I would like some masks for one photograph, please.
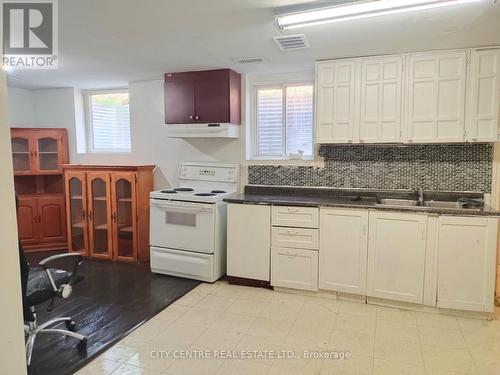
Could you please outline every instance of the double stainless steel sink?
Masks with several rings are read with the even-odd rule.
[[[403,207],[412,207],[416,208],[420,207],[425,208],[433,208],[456,209],[463,209],[458,202],[454,201],[438,201],[436,200],[422,201],[410,199],[402,199],[385,198],[377,200],[376,205],[382,206]],[[478,208],[467,208],[473,210],[478,210]]]

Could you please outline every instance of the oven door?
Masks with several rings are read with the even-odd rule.
[[[213,253],[214,249],[215,221],[215,205],[211,204],[151,199],[150,204],[151,219],[150,244],[154,246],[205,253]]]

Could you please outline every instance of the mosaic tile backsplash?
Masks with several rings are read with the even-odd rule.
[[[462,144],[458,145],[421,145],[401,146],[375,146],[353,145],[344,146],[320,145],[319,154],[325,159],[324,167],[310,166],[281,166],[253,165],[248,167],[248,184],[261,185],[304,186],[320,186],[340,188],[405,189],[413,189],[420,187],[426,190],[441,191],[470,191],[491,192],[491,181],[493,146],[489,144]]]

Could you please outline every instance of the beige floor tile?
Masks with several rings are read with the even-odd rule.
[[[471,353],[474,363],[475,363],[478,374],[483,375],[498,375],[500,372],[500,356],[496,355],[487,354],[481,353]]]
[[[282,343],[270,341],[269,339],[260,338],[248,335],[243,335],[243,336],[236,348],[237,351],[241,353],[243,351],[247,353],[247,357],[250,356],[250,360],[268,365],[272,365],[279,353],[282,348]]]
[[[377,318],[380,320],[385,320],[393,322],[416,325],[417,324],[416,313],[413,311],[387,307],[379,306],[377,308]]]
[[[481,319],[461,318],[457,318],[458,325],[459,325],[461,330],[464,332],[490,331],[495,332],[500,332],[500,320],[491,320]]]
[[[262,288],[252,288],[250,287],[245,290],[244,290],[242,294],[239,298],[245,299],[267,303],[275,301],[275,295],[277,292],[268,289]]]
[[[415,365],[422,365],[423,361],[421,347],[419,342],[408,341],[392,339],[387,340],[385,339],[380,339],[376,337],[374,355],[375,358],[398,362]]]
[[[330,336],[327,346],[327,350],[349,352],[354,356],[362,356],[373,357],[374,353],[374,336],[348,331],[334,329]]]
[[[334,328],[338,330],[343,330],[350,331],[371,336],[375,335],[376,322],[378,321],[375,318],[366,316],[354,315],[346,313],[339,313],[336,320]]]
[[[165,372],[172,364],[174,360],[173,357],[173,350],[182,350],[179,346],[175,346],[175,348],[165,348],[145,347],[140,349],[131,356],[126,360],[125,364],[145,369],[152,371],[161,372]],[[159,352],[163,350],[163,353]]]
[[[249,335],[261,338],[268,339],[275,342],[283,342],[288,334],[295,320],[288,319],[284,319],[280,320],[260,318],[258,317],[250,328],[247,332]]]
[[[160,372],[151,370],[138,367],[126,364],[122,364],[119,368],[115,370],[113,374],[120,375],[156,375],[163,374]]]
[[[376,338],[379,338],[383,340],[400,340],[416,342],[418,343],[420,340],[419,333],[418,329],[416,325],[389,321],[377,319],[376,334]]]
[[[464,349],[455,349],[439,347],[427,345],[422,345],[422,350],[426,369],[429,370],[449,371],[464,374],[476,374],[476,369],[469,350]]]
[[[224,284],[220,284],[214,289],[209,293],[212,295],[230,298],[241,298],[245,292],[248,287],[241,286],[237,285]]]
[[[311,356],[307,356],[303,353],[306,351],[309,353],[319,352],[323,352],[325,348],[311,346],[310,344],[302,344],[285,341],[282,346],[282,350],[292,352],[296,355],[292,358],[279,358],[274,361],[273,368],[284,369],[299,371],[302,375],[317,374],[320,372],[323,362],[323,358],[315,358]]]
[[[173,323],[171,322],[175,321],[190,309],[190,307],[177,304],[174,303],[162,311],[153,318],[156,319],[164,321],[168,323]]]
[[[226,310],[226,312],[239,314],[244,315],[257,317],[261,313],[265,306],[262,302],[258,301],[242,299],[236,299],[232,305]]]
[[[160,335],[154,340],[149,343],[145,348],[164,350],[176,349],[189,346],[205,332],[207,328],[178,322],[173,322],[167,329],[167,330]]]
[[[230,361],[225,361],[221,367],[218,370],[216,374],[219,375],[264,375],[268,374],[271,370],[271,365],[262,363],[250,360],[238,359]]]
[[[300,314],[299,315],[289,331],[286,341],[301,343],[305,343],[321,347],[326,347],[332,331],[334,327],[335,319],[322,319],[312,318],[307,315],[304,316]]]
[[[213,325],[216,320],[217,320],[221,313],[217,311],[208,309],[202,308],[196,306],[191,308],[185,313],[178,318],[176,322],[180,323],[200,326],[205,327],[209,327]]]
[[[116,344],[109,349],[104,352],[99,358],[106,360],[110,360],[118,363],[122,363],[126,362],[128,358],[129,358],[136,352],[136,348],[131,347],[119,344]]]
[[[212,327],[221,330],[237,331],[243,333],[248,331],[256,319],[256,317],[226,312],[219,313],[218,319],[217,317],[211,326]]]
[[[479,329],[476,331],[468,331],[462,332],[467,346],[471,352],[476,352],[485,354],[498,355],[500,358],[500,332],[495,330],[487,329]]]
[[[210,294],[210,293],[221,285],[227,285],[227,284],[219,282],[211,283],[207,283],[203,282],[203,283],[197,286],[194,290],[197,294],[204,295],[204,296]]]
[[[375,358],[374,361],[373,375],[425,375],[425,371],[423,365],[413,365],[397,362],[379,359]]]
[[[194,306],[205,297],[208,293],[207,291],[206,295],[204,290],[197,290],[197,288],[194,288],[196,289],[192,290],[182,297],[175,302],[176,305],[180,305],[187,306],[191,307]]]
[[[100,358],[103,356],[99,356],[101,357],[97,358],[76,373],[76,375],[108,375],[118,368],[121,364],[116,362]]]
[[[342,301],[339,309],[339,313],[341,314],[358,315],[372,318],[376,318],[377,314],[377,306],[364,303],[360,303],[348,301]]]
[[[373,370],[373,359],[372,357],[353,354],[350,358],[348,358],[341,360],[334,360],[324,359],[321,371],[321,375],[371,375]]]
[[[426,345],[440,347],[458,349],[467,349],[466,344],[461,331],[458,329],[454,329],[440,328],[425,326],[419,326],[418,330],[419,330],[420,341],[422,345]]]
[[[235,300],[234,298],[223,297],[210,294],[206,296],[196,304],[196,307],[208,309],[218,311],[226,311],[229,307]]]
[[[224,364],[225,360],[221,359],[196,359],[192,358],[190,359],[182,359],[176,360],[168,370],[168,374],[175,375],[211,375],[216,374],[219,369]]]
[[[302,306],[295,303],[279,302],[270,302],[265,305],[263,310],[260,312],[259,317],[270,319],[274,319],[278,320],[285,319],[293,319],[295,320],[298,316]]]
[[[127,336],[119,342],[119,344],[127,347],[138,348],[142,347],[148,344],[155,339],[160,335],[160,331],[155,331],[151,332],[146,330],[142,327],[140,327],[134,331]]]
[[[222,331],[218,329],[209,328],[191,344],[191,348],[198,350],[223,351],[230,351],[234,349],[242,338],[243,334],[239,332]]]
[[[336,320],[337,314],[339,310],[340,306],[340,301],[331,299],[315,297],[307,297],[300,311],[299,316],[320,320]]]
[[[453,316],[436,313],[416,312],[417,322],[418,326],[426,326],[440,328],[456,329],[458,327],[457,318]]]

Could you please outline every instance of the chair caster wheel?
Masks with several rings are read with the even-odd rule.
[[[86,351],[87,347],[87,338],[84,338],[84,339],[80,341],[77,345],[77,349],[80,351]]]
[[[76,323],[75,322],[71,320],[72,321],[66,321],[66,323],[65,323],[68,330],[73,331],[75,331],[76,325]]]

